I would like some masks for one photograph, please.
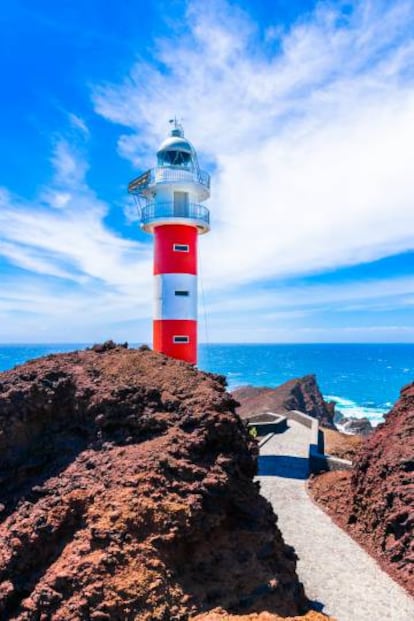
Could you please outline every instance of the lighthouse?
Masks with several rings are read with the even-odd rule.
[[[141,229],[154,235],[154,259],[153,263],[154,285],[153,346],[156,351],[193,364],[197,364],[197,252],[198,236],[210,230],[209,211],[202,203],[210,197],[210,176],[199,168],[197,155],[193,146],[185,136],[182,126],[175,119],[169,136],[162,142],[157,152],[157,165],[129,183],[128,191],[138,199]]]

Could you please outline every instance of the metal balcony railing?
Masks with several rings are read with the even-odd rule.
[[[158,203],[152,202],[144,206],[141,210],[141,224],[145,226],[150,223],[154,223],[159,220],[172,219],[188,219],[195,220],[207,226],[208,228],[210,219],[209,211],[205,206],[194,203],[190,203],[186,205],[176,205],[172,202],[164,202]]]
[[[193,171],[175,167],[157,167],[147,171],[129,183],[128,189],[129,193],[136,194],[145,194],[146,190],[156,183],[168,182],[185,182],[192,181],[200,184],[208,190],[210,189],[210,176],[206,171],[196,170]]]
[[[199,170],[193,171],[171,167],[158,167],[153,169],[156,182],[166,182],[189,181],[195,181],[209,189],[210,187],[210,176],[207,172]]]

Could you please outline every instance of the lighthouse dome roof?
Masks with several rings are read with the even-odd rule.
[[[168,136],[161,144],[157,152],[157,156],[158,155],[163,152],[168,151],[179,151],[191,154],[195,153],[194,152],[194,148],[190,142],[185,138],[181,136]]]
[[[192,144],[185,137],[182,127],[176,123],[170,134],[161,144],[157,152],[158,165],[164,167],[175,167],[184,168],[188,170],[198,170],[198,165],[196,152]]]

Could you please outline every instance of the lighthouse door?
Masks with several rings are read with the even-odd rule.
[[[187,192],[175,191],[174,194],[174,216],[179,217],[188,217],[189,198],[189,194]]]

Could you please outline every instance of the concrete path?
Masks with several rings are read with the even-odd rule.
[[[299,423],[289,420],[289,428],[285,433],[275,435],[261,448],[259,471],[262,493],[272,504],[279,518],[278,523],[286,543],[294,547],[299,558],[297,568],[298,575],[304,585],[307,596],[316,603],[314,608],[334,617],[339,621],[414,621],[414,600],[380,568],[376,562],[320,509],[310,499],[305,488],[305,482],[308,475],[308,465],[307,461],[309,438],[309,430]]]

